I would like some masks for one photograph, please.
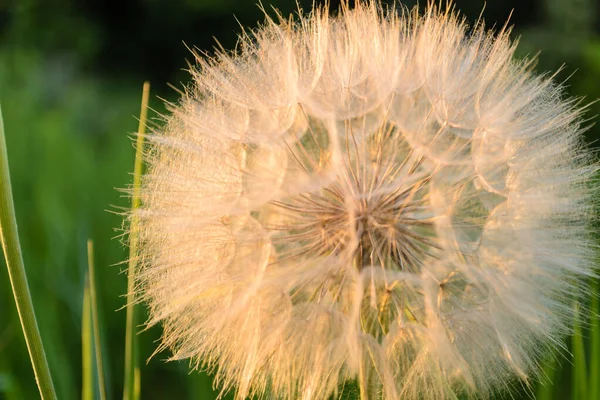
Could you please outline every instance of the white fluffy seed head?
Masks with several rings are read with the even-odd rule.
[[[563,88],[531,72],[530,64],[513,60],[514,47],[506,30],[490,34],[480,24],[471,29],[455,14],[430,7],[424,16],[413,10],[383,10],[375,2],[342,8],[336,18],[319,9],[297,20],[269,20],[254,33],[242,36],[236,53],[197,59],[193,83],[160,130],[151,135],[142,192],[142,206],[130,216],[139,239],[137,296],[150,306],[150,324],[163,323],[162,348],[172,349],[174,359],[191,359],[193,366],[211,369],[223,391],[235,390],[236,398],[327,399],[346,382],[356,381],[366,399],[444,399],[456,393],[484,397],[518,379],[526,382],[536,376],[549,349],[559,346],[568,326],[572,303],[583,294],[582,279],[592,274],[592,203],[589,181],[597,168],[581,142],[580,112],[573,100],[562,100]]]

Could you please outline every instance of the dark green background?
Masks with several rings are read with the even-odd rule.
[[[178,96],[166,83],[179,86],[187,81],[186,60],[193,60],[185,45],[211,50],[215,37],[227,48],[233,48],[240,24],[254,27],[263,15],[252,0],[139,0],[135,1],[19,0],[11,2],[0,0],[0,99],[4,118],[20,237],[38,319],[59,399],[79,399],[81,388],[81,329],[82,297],[86,267],[86,241],[90,236],[95,242],[103,342],[109,398],[120,398],[122,390],[125,312],[117,310],[123,306],[126,280],[121,263],[126,257],[126,249],[119,240],[121,220],[114,212],[128,206],[128,199],[116,189],[130,185],[134,151],[130,134],[136,130],[142,82],[149,79],[152,84],[151,106],[159,112],[165,111],[159,97],[174,101]],[[483,15],[488,25],[503,25],[512,11],[515,38],[521,36],[519,56],[540,52],[538,70],[553,71],[566,64],[558,79],[567,79],[570,93],[592,101],[600,97],[600,36],[598,6],[594,0],[488,0]],[[0,269],[0,399],[38,399],[33,376],[4,267]],[[168,354],[159,354],[142,367],[142,399],[214,399],[210,377],[196,372],[189,374],[186,362],[163,363]],[[482,11],[483,1],[456,0],[456,8],[474,22]],[[152,353],[161,328],[154,328],[140,334],[143,359]],[[295,10],[295,0],[264,1],[267,10],[272,3],[286,14]],[[590,144],[600,137],[600,130],[593,126],[587,134]],[[593,104],[586,116],[593,117],[600,108]],[[299,1],[308,11],[312,0]]]

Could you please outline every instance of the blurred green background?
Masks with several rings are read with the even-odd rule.
[[[0,0],[0,100],[3,111],[19,231],[33,300],[59,399],[75,399],[81,396],[81,338],[82,298],[86,268],[86,239],[95,240],[97,278],[102,335],[109,398],[122,398],[125,325],[125,301],[126,277],[123,272],[127,251],[119,239],[122,218],[112,212],[128,206],[128,199],[116,189],[130,185],[134,153],[131,135],[136,129],[143,80],[152,81],[151,108],[163,113],[162,98],[175,101],[178,94],[167,86],[167,82],[179,87],[187,81],[186,60],[193,60],[185,44],[211,51],[215,37],[227,48],[233,48],[240,24],[254,27],[263,17],[254,0],[125,0],[121,1],[35,0]],[[593,101],[600,97],[600,4],[593,0],[488,0],[482,15],[488,25],[502,26],[512,12],[513,37],[521,36],[519,55],[535,54],[540,50],[538,70],[553,71],[566,64],[558,79],[567,79],[569,93]],[[39,399],[5,269],[3,264],[0,270],[0,399]],[[142,399],[215,399],[211,378],[201,373],[189,373],[187,362],[162,362],[169,354],[159,354],[145,364],[160,335],[160,327],[140,333],[142,362],[141,379]],[[541,398],[572,399],[572,366],[564,358],[548,369],[558,380],[547,390],[532,389]],[[477,20],[485,3],[478,0],[455,0],[456,6],[471,22]],[[295,11],[295,0],[263,1],[264,6],[273,4],[285,14]],[[591,350],[589,327],[583,326],[583,345],[589,360]],[[586,134],[591,146],[600,136],[600,129],[594,125]],[[600,111],[600,105],[593,104],[586,116],[593,117]],[[309,10],[313,0],[298,0],[305,10]],[[337,8],[339,1],[331,0],[330,8]]]

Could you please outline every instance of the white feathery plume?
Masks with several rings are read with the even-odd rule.
[[[479,398],[538,376],[541,362],[568,331],[572,303],[585,293],[584,278],[593,275],[592,194],[589,183],[598,167],[582,143],[581,110],[574,100],[563,99],[563,88],[546,77],[535,76],[528,61],[516,61],[507,28],[491,34],[480,23],[471,29],[453,12],[430,6],[424,15],[403,9],[385,10],[374,1],[349,8],[345,2],[335,18],[320,8],[293,21],[280,17],[241,37],[236,53],[219,52],[213,59],[198,56],[192,83],[162,128],[148,138],[152,145],[145,158],[149,168],[143,179],[142,205],[135,213],[139,238],[137,296],[150,307],[150,325],[162,323],[164,330],[160,349],[172,349],[172,359],[190,359],[193,367],[213,370],[223,393],[234,390],[237,398],[324,399],[337,395],[343,384],[356,380],[364,399],[445,399],[460,394]]]

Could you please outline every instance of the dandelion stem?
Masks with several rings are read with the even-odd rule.
[[[137,237],[135,227],[137,220],[136,216],[132,214],[130,225],[130,250],[128,272],[127,307],[126,326],[125,361],[125,382],[123,400],[137,400],[139,397],[139,390],[135,390],[139,385],[140,376],[137,357],[137,342],[135,334],[136,322],[134,290],[135,278],[135,255],[137,251]],[[148,103],[150,86],[149,82],[144,82],[136,147],[136,151],[134,169],[132,203],[132,211],[139,207],[140,199],[140,194],[139,194],[142,170],[142,159],[145,129],[146,125]]]
[[[35,314],[27,280],[19,239],[11,185],[7,152],[2,117],[0,111],[0,236],[7,266],[12,289],[16,304],[18,313],[41,398],[45,400],[57,398],[53,384]]]
[[[367,400],[375,398],[375,393],[370,393],[375,390],[375,386],[373,382],[372,372],[370,368],[366,368],[365,364],[361,362],[359,371],[358,388],[359,396],[360,400]],[[359,242],[357,250],[353,258],[353,267],[358,270],[362,269],[364,265],[363,260],[363,251],[362,244]],[[370,354],[370,349],[368,349],[368,350]]]

